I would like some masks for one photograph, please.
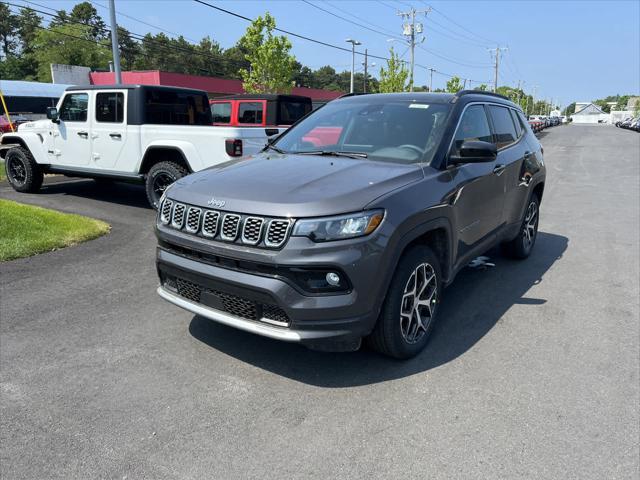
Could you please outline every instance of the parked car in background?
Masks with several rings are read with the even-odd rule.
[[[40,188],[44,173],[59,173],[72,176],[145,183],[149,204],[155,207],[167,186],[189,173],[232,160],[243,153],[235,143],[234,130],[213,128],[209,99],[205,91],[169,87],[130,85],[110,86],[69,87],[55,108],[50,107],[47,113],[48,119],[25,123],[19,126],[17,133],[5,133],[0,140],[0,157],[4,158],[8,181],[16,191],[35,192]],[[266,137],[263,130],[261,148]],[[243,127],[231,127],[243,131]]]
[[[8,133],[16,130],[17,128],[17,124],[12,117],[11,122],[9,122],[6,115],[0,115],[0,134]]]
[[[217,98],[210,100],[213,124],[225,138],[225,145],[227,154],[233,157],[256,153],[263,148],[268,139],[283,132],[290,126],[312,111],[312,100],[308,97],[292,95],[245,94]]]
[[[535,244],[545,177],[542,147],[531,131],[520,108],[503,96],[477,91],[463,91],[456,94],[410,93],[349,96],[333,101],[296,124],[258,154],[199,172],[177,181],[164,193],[157,218],[159,295],[170,302],[203,317],[250,332],[319,349],[347,351],[357,349],[364,337],[376,350],[396,358],[410,358],[425,348],[438,313],[443,290],[472,259],[500,243],[513,258],[527,258]]]

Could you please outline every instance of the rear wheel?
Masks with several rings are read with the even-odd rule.
[[[505,252],[511,257],[519,259],[524,259],[529,256],[535,244],[538,229],[539,217],[539,201],[538,196],[534,193],[530,197],[518,235],[512,240],[503,245]]]
[[[400,359],[411,358],[424,349],[428,341],[433,327],[442,286],[440,265],[436,256],[429,247],[420,246],[413,248],[404,254],[395,272],[380,315],[375,327],[368,340],[371,347],[383,354]]]
[[[33,193],[39,190],[43,181],[43,174],[42,170],[28,150],[22,147],[16,147],[10,149],[7,153],[5,159],[5,165],[6,175],[9,182],[14,189],[19,192]]]
[[[179,179],[185,176],[189,173],[187,169],[178,163],[171,161],[163,161],[152,166],[147,175],[145,184],[147,196],[150,204],[154,209],[158,209],[160,199],[167,187]]]

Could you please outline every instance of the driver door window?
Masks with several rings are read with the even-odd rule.
[[[60,109],[59,119],[68,122],[86,122],[87,118],[88,102],[88,95],[85,93],[79,93],[77,94],[70,94],[65,97]]]
[[[476,141],[493,142],[493,139],[484,107],[483,105],[470,105],[465,111],[458,126],[454,139],[453,150],[453,155],[458,155],[461,145],[467,141]]]

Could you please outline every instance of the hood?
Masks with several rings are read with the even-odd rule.
[[[19,125],[17,131],[22,132],[46,131],[51,124],[51,120],[43,119],[44,120],[39,120],[27,122],[23,123]]]
[[[423,178],[423,171],[419,165],[401,165],[370,160],[302,155],[261,153],[235,162],[231,162],[190,175],[179,180],[171,187],[168,196],[177,201],[205,207],[215,199],[218,205],[224,201],[224,207],[210,207],[225,211],[272,216],[290,216],[295,218],[331,215],[361,210],[371,201],[393,190]]]

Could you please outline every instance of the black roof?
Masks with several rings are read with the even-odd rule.
[[[454,103],[461,97],[476,97],[477,100],[485,101],[490,100],[485,97],[491,97],[500,101],[513,107],[521,108],[505,96],[490,92],[475,90],[464,90],[456,93],[457,94],[434,92],[435,93],[425,92],[412,92],[390,93],[366,94],[347,94],[340,97],[336,100],[359,102],[363,103],[377,100],[384,101],[416,101],[435,104]]]
[[[242,100],[246,99],[263,100],[275,100],[310,101],[311,99],[310,97],[297,95],[283,94],[233,94],[235,95],[230,95],[212,98],[212,100]]]
[[[202,90],[188,88],[168,86],[152,85],[128,84],[123,84],[119,85],[87,85],[85,86],[79,85],[67,87],[66,91],[102,90],[119,89],[148,89],[172,91],[199,92],[197,93],[208,94]]]

